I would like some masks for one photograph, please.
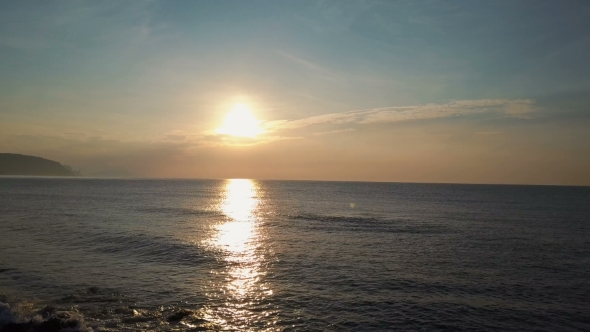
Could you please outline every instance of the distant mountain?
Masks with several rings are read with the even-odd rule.
[[[70,167],[66,167],[58,162],[38,157],[18,154],[4,153],[0,153],[0,175],[23,175],[46,176],[71,176],[78,175]]]

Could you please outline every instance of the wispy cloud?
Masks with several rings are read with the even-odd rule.
[[[357,129],[353,128],[344,128],[346,129],[333,130],[329,131],[317,132],[312,135],[320,136],[332,134],[335,134],[345,132],[355,131]]]
[[[415,120],[443,118],[448,117],[469,115],[494,112],[511,117],[528,117],[538,109],[532,100],[483,99],[479,100],[464,100],[454,101],[443,104],[429,104],[413,106],[393,107],[387,107],[347,112],[327,114],[294,120],[279,120],[266,123],[266,129],[271,130],[293,129],[322,124],[343,124],[350,123],[359,124],[386,123]]]
[[[326,79],[334,81],[339,81],[343,79],[339,76],[326,67],[321,65],[305,59],[279,50],[277,50],[276,53],[293,62],[309,70],[318,74]]]
[[[154,37],[154,29],[161,30],[161,25],[154,26],[151,22],[155,5],[153,1],[128,1],[124,3],[110,0],[100,2],[83,0],[72,2],[65,2],[57,6],[46,5],[32,6],[9,6],[0,11],[0,46],[25,51],[39,51],[52,48],[59,48],[63,53],[63,48],[88,48],[99,43],[101,49],[122,45],[135,45],[145,42]],[[61,31],[67,31],[67,35],[61,35]]]

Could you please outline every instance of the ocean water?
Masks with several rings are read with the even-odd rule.
[[[590,331],[590,187],[571,187],[278,181],[228,180],[118,180],[0,177],[0,331],[24,330],[135,331],[499,331]]]

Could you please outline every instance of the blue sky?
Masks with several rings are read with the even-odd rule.
[[[590,4],[584,1],[126,1],[8,1],[0,4],[0,149],[10,152],[30,153],[60,160],[90,174],[112,168],[139,176],[298,178],[348,180],[590,184],[590,136],[587,130],[590,118]],[[213,134],[235,102],[246,103],[267,129],[267,133],[251,141]],[[177,161],[174,168],[160,161],[169,158]]]

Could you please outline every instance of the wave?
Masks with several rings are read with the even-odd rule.
[[[204,249],[196,245],[179,242],[163,237],[157,237],[144,235],[124,233],[120,234],[103,233],[88,236],[76,245],[83,246],[88,250],[106,254],[129,256],[134,257],[142,261],[156,262],[164,264],[192,265],[204,263],[213,261],[210,255]]]
[[[66,332],[118,331],[170,330],[181,331],[188,330],[192,331],[215,330],[221,329],[215,323],[205,319],[203,310],[195,310],[174,305],[147,307],[142,307],[127,303],[116,302],[110,303],[97,303],[96,299],[110,295],[108,290],[92,287],[82,292],[68,296],[51,304],[40,303],[12,300],[13,306],[8,303],[7,297],[0,293],[0,332]]]
[[[171,207],[142,207],[137,209],[138,212],[151,213],[159,213],[169,215],[178,215],[182,216],[191,215],[220,215],[221,213],[217,211],[211,210],[204,210],[187,208]]]
[[[8,303],[0,302],[0,332],[50,332],[67,331],[78,332],[92,331],[92,329],[88,328],[82,315],[74,310],[60,310],[51,306],[46,306],[37,310],[31,310],[12,308]]]
[[[432,221],[424,220],[417,220],[406,218],[398,218],[394,219],[390,218],[354,216],[331,215],[313,214],[295,214],[287,217],[292,220],[317,222],[315,228],[323,228],[335,226],[334,229],[345,229],[350,230],[351,228],[357,231],[364,231],[373,232],[375,231],[393,233],[445,233],[446,226]]]

